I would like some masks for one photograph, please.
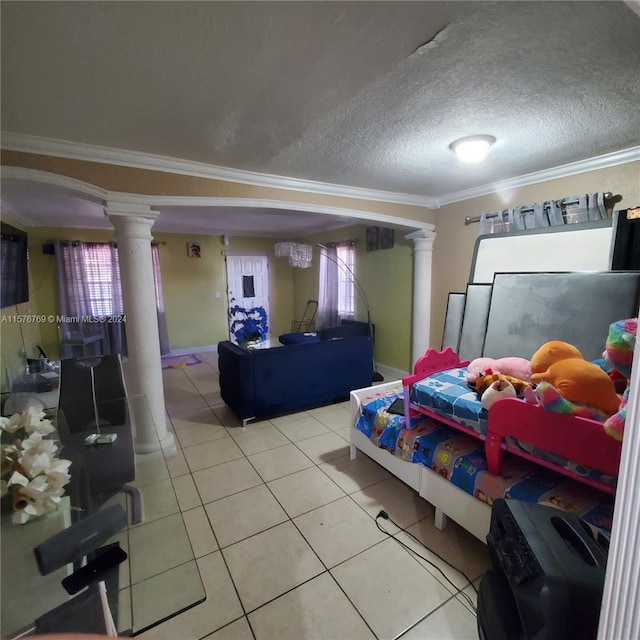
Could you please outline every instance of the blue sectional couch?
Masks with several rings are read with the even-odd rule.
[[[271,416],[347,399],[351,390],[369,386],[372,382],[373,343],[370,337],[356,336],[262,349],[246,349],[225,341],[218,343],[218,355],[221,395],[223,400],[236,416],[244,421],[253,418]]]

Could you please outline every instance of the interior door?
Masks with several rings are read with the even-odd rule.
[[[269,319],[269,293],[268,270],[268,257],[263,255],[226,255],[227,283],[227,294],[229,308],[236,305],[249,310],[253,308],[262,306],[265,310]]]

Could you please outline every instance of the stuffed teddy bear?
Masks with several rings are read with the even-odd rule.
[[[562,341],[549,341],[541,346],[533,355],[530,362],[532,374],[538,374],[547,371],[551,365],[559,361],[573,358],[584,359],[581,353],[577,348],[570,344]]]
[[[603,357],[606,363],[629,381],[637,332],[638,318],[619,321],[610,325],[609,332]],[[629,396],[629,386],[627,385],[622,397],[618,411],[604,422],[604,429],[606,433],[618,441],[622,441],[626,417],[626,408]]]
[[[473,384],[481,376],[491,374],[504,374],[528,382],[530,381],[531,371],[530,362],[524,358],[518,357],[508,357],[497,359],[482,357],[474,360],[468,365],[465,377],[468,384]]]
[[[619,410],[620,400],[615,391],[614,383],[604,370],[595,364],[576,357],[571,357],[554,362],[544,371],[532,374],[531,379],[533,383],[547,382],[554,386],[565,400],[583,405],[587,405],[597,408],[607,415],[615,414]]]

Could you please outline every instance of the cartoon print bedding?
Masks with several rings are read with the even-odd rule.
[[[516,456],[506,453],[499,476],[488,474],[483,442],[462,433],[425,415],[411,417],[410,428],[405,428],[405,417],[386,411],[392,402],[403,394],[399,391],[374,397],[362,405],[356,428],[367,436],[374,444],[409,463],[423,464],[465,492],[490,505],[497,497],[512,498],[554,506],[573,513],[596,529],[610,530],[613,514],[613,497]],[[467,399],[453,392],[454,402],[447,415],[463,415],[468,424],[482,425],[482,418],[473,418]],[[456,377],[459,373],[443,372]],[[442,377],[437,384],[442,388]],[[444,410],[441,403],[437,409]]]
[[[482,436],[487,436],[487,411],[483,409],[477,394],[466,385],[465,378],[466,368],[456,368],[434,373],[411,386],[410,401],[439,415],[450,419]],[[511,437],[506,437],[505,442],[510,446],[566,469],[580,476],[614,487],[617,479],[598,470],[577,464],[556,454],[535,447]],[[483,449],[482,444],[475,443]]]

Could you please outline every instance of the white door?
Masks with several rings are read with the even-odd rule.
[[[226,255],[228,309],[238,306],[248,311],[257,307],[261,307],[265,310],[267,318],[269,317],[269,294],[268,271],[268,256],[252,255]],[[229,325],[233,323],[233,317],[229,316]],[[235,342],[234,338],[231,334],[231,325],[230,327],[230,338]]]

